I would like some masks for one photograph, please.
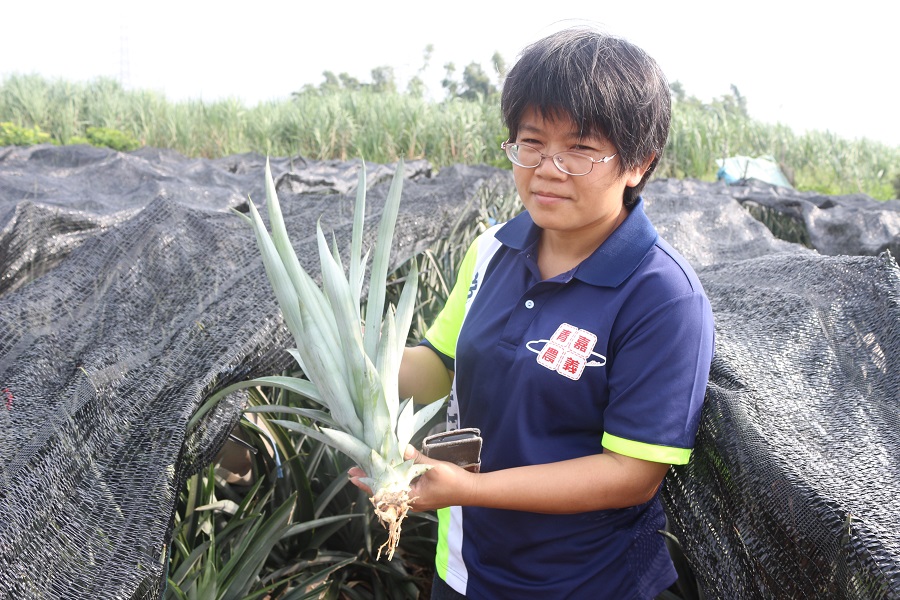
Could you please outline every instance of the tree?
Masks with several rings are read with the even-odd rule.
[[[719,101],[726,112],[744,117],[749,117],[747,109],[747,101],[745,97],[744,98],[735,84],[731,84],[731,94],[722,96]]]
[[[359,80],[345,72],[343,72],[338,76],[344,89],[347,90],[357,90],[361,89],[362,85]]]
[[[688,96],[682,83],[677,80],[669,84],[673,99],[677,103],[695,107],[706,110],[713,110],[720,111],[726,115],[743,118],[749,118],[749,114],[747,108],[747,100],[740,92],[737,86],[733,84],[730,85],[731,93],[713,99],[710,103],[703,102],[695,96]]]
[[[508,71],[508,69],[505,60],[498,50],[492,55],[492,63],[497,74],[497,84],[498,88],[502,86]]]
[[[474,100],[480,97],[487,97],[497,94],[497,87],[492,83],[491,79],[479,64],[475,62],[471,62],[465,68],[463,74],[463,89],[459,96],[468,100]]]
[[[467,65],[463,71],[461,82],[456,79],[456,67],[454,63],[450,62],[444,65],[446,75],[442,81],[442,86],[446,91],[448,98],[460,98],[468,100],[474,100],[480,97],[489,97],[498,93],[498,88],[492,81],[490,76],[486,73],[480,64],[473,61]],[[499,73],[502,68],[505,77],[505,65],[499,53],[495,53],[492,60]]]
[[[407,85],[407,93],[414,97],[420,98],[424,97],[426,90],[426,86],[422,78],[422,76],[429,66],[434,49],[433,44],[428,44],[423,51],[423,63],[414,76],[410,80]]]
[[[341,87],[341,83],[338,77],[331,70],[327,70],[322,73],[325,80],[320,86],[320,91],[325,92],[331,92],[339,90]]]
[[[371,86],[374,91],[385,93],[394,93],[397,91],[393,67],[388,66],[375,67],[371,72],[372,82]]]
[[[669,86],[674,100],[677,102],[684,102],[686,98],[686,93],[683,85],[680,81],[676,80],[676,81],[671,82]]]
[[[442,87],[446,90],[448,98],[453,98],[458,96],[459,83],[455,80],[454,76],[456,69],[455,65],[452,61],[444,65],[445,72],[445,76],[441,83]]]

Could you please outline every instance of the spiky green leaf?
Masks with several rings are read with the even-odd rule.
[[[441,409],[448,397],[445,397],[441,399],[428,404],[416,411],[413,425],[412,432],[407,441],[420,432],[434,417]]]
[[[362,255],[362,238],[363,234],[366,200],[366,168],[365,161],[361,160],[358,181],[351,242],[349,280],[353,290],[353,295],[358,312],[361,307],[361,290],[365,269],[365,259]]]
[[[382,330],[379,342],[376,366],[383,385],[390,430],[393,430],[396,426],[399,409],[399,372],[402,353],[397,354],[397,333],[395,325],[394,312],[392,307],[388,307],[382,325]]]
[[[309,369],[306,373],[310,380],[315,382],[336,421],[347,431],[353,435],[362,438],[364,430],[363,424],[356,412],[351,393],[347,386],[343,371],[346,367],[339,352],[335,355],[335,347],[340,342],[328,338],[326,333],[312,317],[304,304],[300,304],[300,312],[304,328],[307,332],[307,338],[302,345],[305,366]]]
[[[332,313],[329,309],[321,292],[315,282],[303,268],[289,240],[280,204],[267,157],[266,166],[266,186],[267,210],[272,229],[272,241],[280,257],[284,268],[294,287],[299,299],[306,304],[308,309],[320,326],[333,338],[338,336],[339,332]]]
[[[343,431],[335,429],[323,428],[318,429],[297,422],[280,420],[274,420],[273,422],[283,427],[309,436],[343,453],[355,461],[357,465],[366,470],[371,467],[371,459],[372,449],[359,439]]]
[[[419,268],[416,259],[411,259],[410,269],[405,279],[398,303],[396,308],[395,321],[396,330],[401,334],[397,336],[394,351],[402,358],[403,351],[406,345],[408,335],[415,312],[418,289]]]
[[[262,257],[265,269],[287,326],[298,344],[303,340],[305,334],[299,312],[297,295],[289,276],[253,202],[249,200],[250,217],[253,228]]]
[[[340,426],[332,417],[330,413],[325,411],[299,407],[275,405],[265,405],[245,408],[245,412],[258,413],[292,414],[310,419],[327,426],[334,428],[339,428]]]
[[[320,224],[317,224],[317,239],[322,272],[323,287],[339,329],[344,333],[337,341],[343,358],[345,369],[354,375],[348,382],[356,413],[366,423],[365,414],[370,410],[362,404],[370,400],[368,380],[372,378],[367,367],[357,304],[355,308],[351,289],[342,269],[329,249]]]
[[[390,260],[393,235],[399,209],[400,198],[403,184],[404,163],[401,159],[397,165],[383,210],[376,242],[371,272],[366,310],[367,325],[372,323],[376,319],[380,319],[384,311],[385,289]],[[366,326],[365,349],[369,356],[376,356],[377,346],[380,328]]]

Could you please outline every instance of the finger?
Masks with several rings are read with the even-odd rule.
[[[419,460],[422,456],[414,446],[408,443],[404,452],[404,460],[412,460],[417,463],[426,462]]]
[[[438,463],[419,451],[413,445],[407,445],[407,446],[404,452],[404,460],[413,460],[416,464],[429,465],[434,465]]]
[[[350,483],[370,495],[374,494],[373,493],[370,487],[366,485],[360,481],[360,477],[356,476],[351,476],[349,479]]]

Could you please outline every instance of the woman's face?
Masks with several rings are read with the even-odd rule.
[[[589,236],[604,233],[600,238],[601,242],[611,231],[624,209],[623,196],[626,187],[638,185],[645,169],[637,168],[618,176],[618,156],[608,162],[594,164],[588,175],[574,176],[561,172],[550,158],[545,158],[538,167],[529,169],[513,165],[516,187],[525,207],[536,224],[546,231],[568,235]],[[574,121],[566,117],[546,118],[536,109],[529,107],[522,115],[515,142],[528,145],[549,156],[564,151],[573,151],[585,154],[596,160],[615,154],[617,150],[608,139],[598,136],[581,137]]]

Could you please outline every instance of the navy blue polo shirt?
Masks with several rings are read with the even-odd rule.
[[[670,464],[687,463],[695,439],[713,351],[713,321],[709,303],[695,274],[684,258],[658,236],[639,202],[625,220],[593,254],[571,271],[542,281],[535,257],[540,231],[526,212],[484,234],[470,249],[451,297],[423,342],[433,348],[455,372],[452,425],[482,429],[482,471],[554,462],[601,453],[604,448],[633,457]],[[637,507],[566,515],[551,515],[473,507],[440,510],[437,573],[454,588],[472,598],[652,598],[672,583],[676,576],[661,534],[666,519],[658,497]]]

